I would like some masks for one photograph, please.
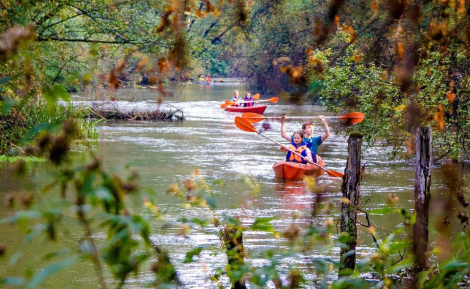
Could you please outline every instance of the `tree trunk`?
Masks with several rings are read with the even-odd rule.
[[[359,204],[360,194],[360,183],[362,178],[361,169],[361,156],[362,134],[355,133],[350,135],[348,142],[348,159],[343,178],[342,189],[343,201],[341,211],[341,234],[346,235],[345,248],[341,248],[341,257],[339,275],[348,275],[351,271],[346,269],[354,270],[355,269],[357,229],[356,225],[357,215],[357,208]]]
[[[415,276],[426,268],[428,237],[429,207],[431,196],[430,192],[431,180],[432,152],[432,131],[430,127],[419,127],[416,131],[416,168],[415,191],[414,195],[415,203],[416,221],[413,227],[413,250],[415,257],[414,272]]]

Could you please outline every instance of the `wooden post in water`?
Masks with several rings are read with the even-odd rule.
[[[413,250],[415,257],[414,272],[415,276],[415,280],[417,280],[417,274],[426,269],[428,237],[429,207],[431,196],[430,190],[431,182],[432,150],[432,131],[430,127],[418,127],[416,131],[416,156],[415,191],[414,195],[415,203],[416,221],[413,227]]]
[[[227,251],[228,265],[228,273],[232,282],[232,289],[246,289],[244,280],[236,279],[233,273],[237,271],[241,271],[244,264],[244,260],[243,237],[241,229],[242,228],[230,226],[226,226],[224,232],[224,240],[226,247]]]
[[[360,197],[360,185],[362,177],[361,166],[361,148],[363,135],[359,133],[352,133],[348,140],[348,158],[343,178],[342,189],[343,200],[341,210],[341,234],[346,235],[346,247],[341,249],[339,276],[348,275],[355,268],[356,254],[356,249],[357,229],[356,225],[357,215],[357,209]]]

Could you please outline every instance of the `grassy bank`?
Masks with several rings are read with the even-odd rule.
[[[16,155],[22,153],[22,147],[32,143],[38,137],[41,132],[55,132],[60,130],[62,123],[67,119],[73,119],[77,124],[79,129],[78,134],[78,139],[98,139],[98,134],[97,125],[101,120],[95,121],[85,119],[89,113],[88,109],[75,107],[71,105],[64,106],[58,105],[51,112],[43,102],[39,101],[31,101],[25,104],[18,104],[11,107],[5,112],[0,113],[0,155]]]

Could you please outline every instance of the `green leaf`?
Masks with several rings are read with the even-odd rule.
[[[351,288],[360,289],[364,288],[365,289],[370,287],[368,283],[364,280],[349,278],[345,279],[340,279],[333,283],[332,287],[330,288],[335,289]]]
[[[65,101],[70,101],[70,96],[68,92],[64,86],[58,84],[54,84],[51,89],[54,94],[59,98]]]
[[[90,53],[93,56],[98,56],[99,53],[98,48],[99,50],[99,45],[96,43],[92,45],[91,44]]]
[[[207,195],[209,196],[205,196],[205,199],[207,203],[212,210],[216,209],[217,206],[216,201],[214,197]]]
[[[269,222],[278,218],[274,217],[271,217],[269,218],[257,218],[251,227],[250,226],[251,230],[256,230],[261,231],[272,232],[274,231],[273,227]]]
[[[8,110],[16,104],[16,102],[15,101],[11,99],[6,99],[8,100],[2,101],[0,103],[0,115],[4,115],[8,113]]]
[[[202,253],[203,247],[198,247],[186,253],[186,257],[184,263],[191,263],[194,256],[198,256],[199,258],[201,251]]]
[[[23,254],[21,251],[18,251],[14,253],[10,258],[7,265],[12,266],[16,264]]]
[[[0,283],[1,285],[12,286],[20,286],[24,285],[25,281],[25,279],[21,277],[7,277],[0,279]]]
[[[224,186],[225,184],[225,182],[223,180],[219,179],[212,182],[213,185],[219,185]]]
[[[456,260],[451,260],[453,261],[450,261],[440,268],[442,268],[442,270],[453,271],[459,271],[470,267],[470,265],[469,263]]]
[[[411,257],[409,257],[403,260],[391,267],[389,271],[392,272],[398,272],[402,270],[407,268],[411,268],[413,264],[413,258]]]
[[[74,264],[79,260],[79,256],[74,256],[69,258],[53,263],[46,267],[41,271],[34,275],[32,279],[29,283],[26,288],[29,289],[35,288],[48,277],[53,274],[58,272]]]
[[[394,208],[389,207],[386,207],[382,208],[374,209],[368,212],[370,214],[380,215],[384,215],[390,213],[394,211]]]
[[[51,113],[55,110],[56,104],[59,99],[61,99],[65,101],[69,101],[70,99],[69,93],[67,91],[64,86],[57,84],[56,84],[51,87],[48,87],[43,90],[43,95],[46,101],[48,110]]]
[[[395,253],[406,248],[410,245],[410,242],[408,241],[398,241],[390,243],[389,247],[390,251],[390,253]]]
[[[0,85],[2,85],[9,82],[10,80],[10,76],[6,76],[8,77],[1,78],[0,81]]]

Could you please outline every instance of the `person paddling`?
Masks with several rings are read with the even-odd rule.
[[[307,122],[302,125],[302,130],[304,134],[304,139],[302,140],[306,143],[312,154],[312,158],[314,162],[317,162],[316,157],[317,152],[319,147],[323,142],[330,135],[330,131],[327,123],[323,115],[320,115],[319,118],[322,122],[324,129],[323,135],[314,137],[313,134],[314,124],[311,122]],[[287,140],[293,142],[293,137],[289,135],[286,131],[284,122],[288,115],[283,115],[281,121],[281,136]]]
[[[286,156],[286,161],[290,162],[294,162],[306,164],[308,160],[309,161],[312,162],[312,155],[310,150],[307,146],[307,144],[303,141],[304,137],[304,133],[301,131],[295,131],[292,137],[292,141],[290,145],[288,147],[289,150]],[[297,155],[292,152],[294,152],[300,155]],[[301,155],[302,157],[298,156]]]
[[[239,92],[238,90],[234,90],[232,98],[229,100],[236,103],[231,106],[233,106],[237,107],[241,105],[238,102],[240,101]]]
[[[245,107],[250,107],[254,106],[254,102],[249,102],[254,100],[253,96],[248,92],[245,93],[244,101],[250,101],[245,103],[242,105]]]

